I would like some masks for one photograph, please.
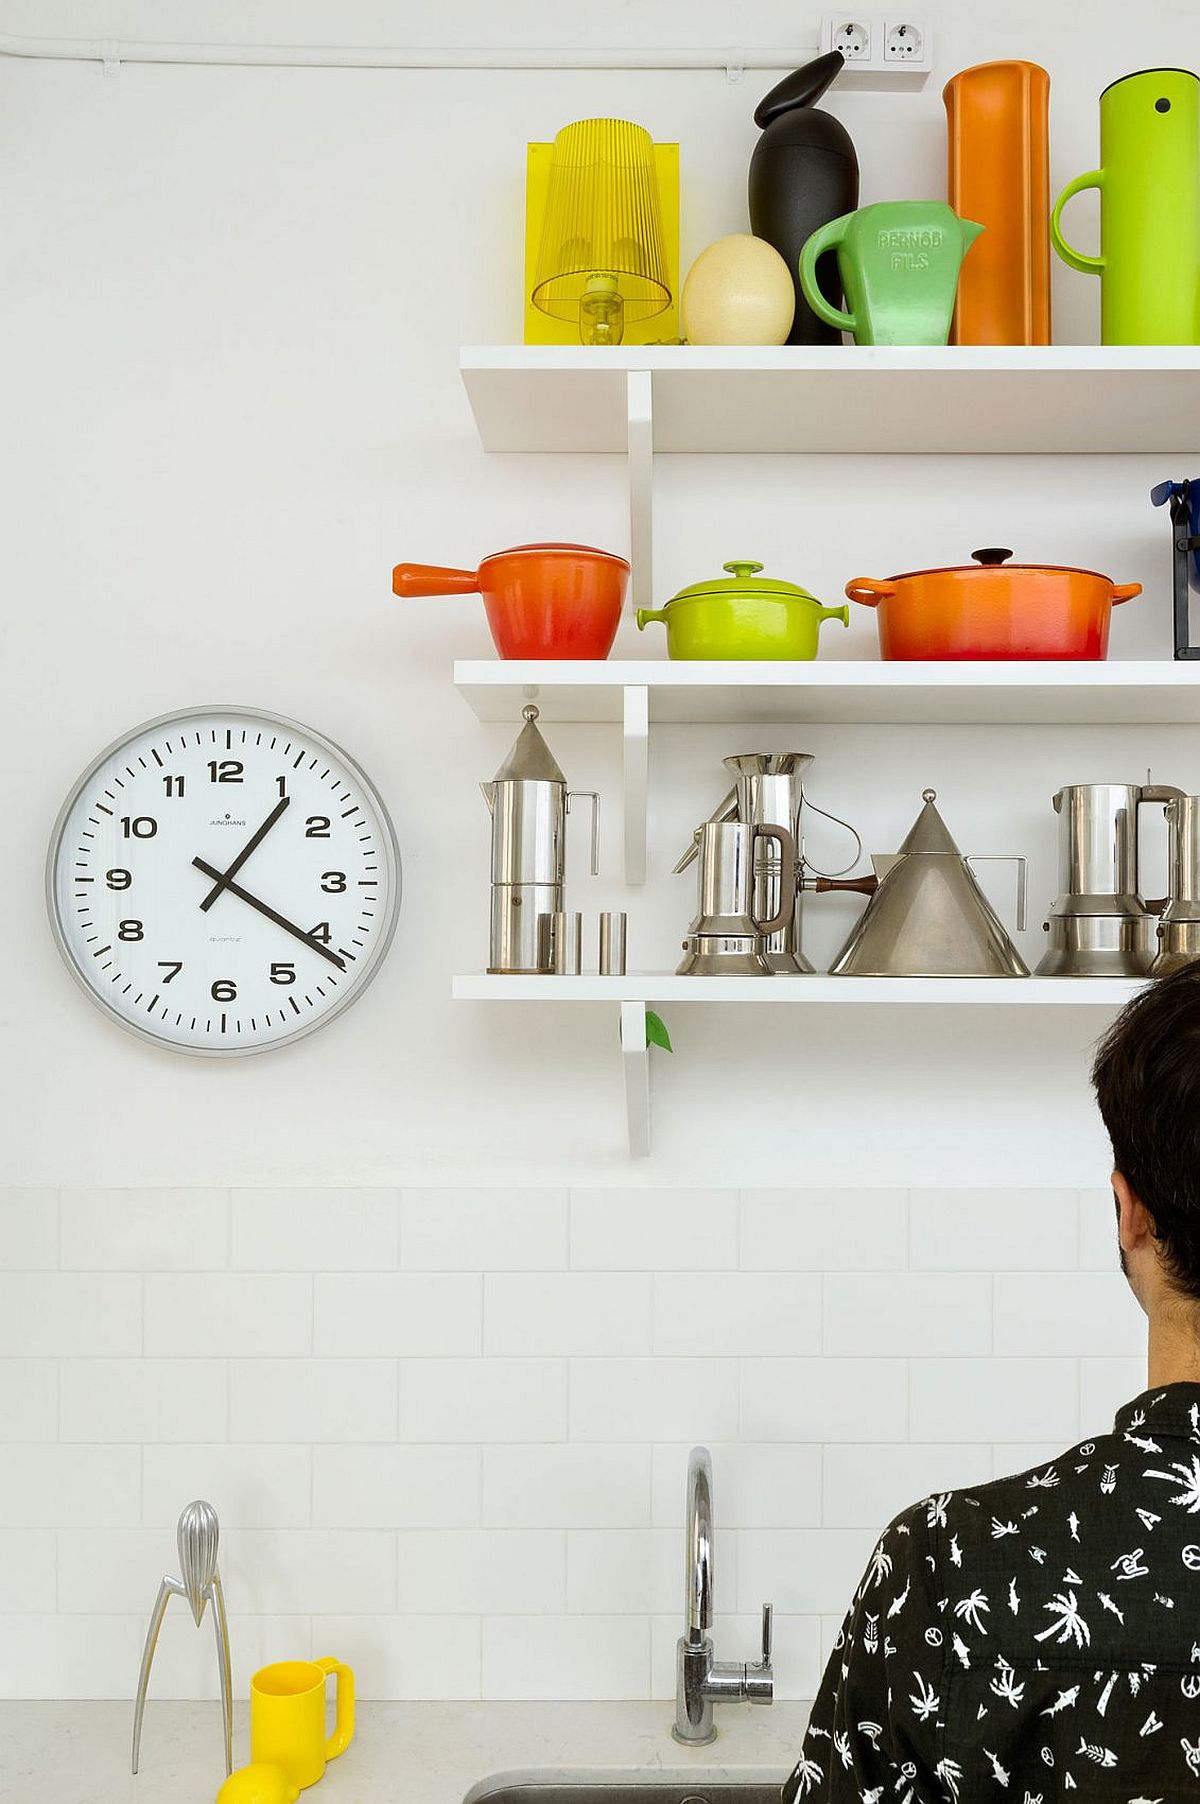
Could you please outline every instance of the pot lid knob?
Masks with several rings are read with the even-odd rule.
[[[995,566],[1000,565],[1013,556],[1013,552],[1010,548],[988,547],[971,552],[972,559],[983,566]]]
[[[741,578],[757,574],[764,568],[760,562],[735,560],[724,563],[723,569],[731,575]]]

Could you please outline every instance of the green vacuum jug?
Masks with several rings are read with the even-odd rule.
[[[1101,337],[1104,344],[1200,344],[1200,77],[1188,70],[1144,70],[1119,79],[1104,90],[1100,102],[1100,136],[1102,167],[1075,178],[1061,193],[1051,217],[1051,236],[1057,254],[1075,270],[1101,276]],[[1093,257],[1076,252],[1063,238],[1060,221],[1065,202],[1086,187],[1100,190],[1100,256]]]

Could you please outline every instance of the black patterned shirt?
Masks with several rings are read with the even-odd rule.
[[[783,1789],[783,1804],[1157,1804],[1200,1803],[1200,1384],[1176,1384],[1144,1394],[1119,1411],[1112,1435],[1083,1442],[1053,1462],[981,1487],[932,1496],[899,1516],[883,1534],[847,1614],[817,1696],[799,1763]]]

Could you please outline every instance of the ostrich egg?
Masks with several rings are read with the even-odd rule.
[[[702,251],[689,270],[682,292],[683,330],[690,344],[784,345],[792,326],[796,294],[791,275],[783,258],[768,242],[750,234],[734,234],[719,239]]]

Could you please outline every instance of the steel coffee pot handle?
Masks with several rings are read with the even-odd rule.
[[[791,923],[795,904],[797,868],[797,850],[794,835],[787,829],[774,825],[759,825],[754,828],[753,843],[755,849],[759,840],[766,838],[778,843],[780,851],[780,910],[775,916],[767,920],[754,919],[757,932],[766,935],[782,931]]]
[[[566,807],[569,815],[572,802],[577,799],[587,799],[591,801],[591,876],[599,876],[600,852],[600,798],[598,792],[566,791]]]

